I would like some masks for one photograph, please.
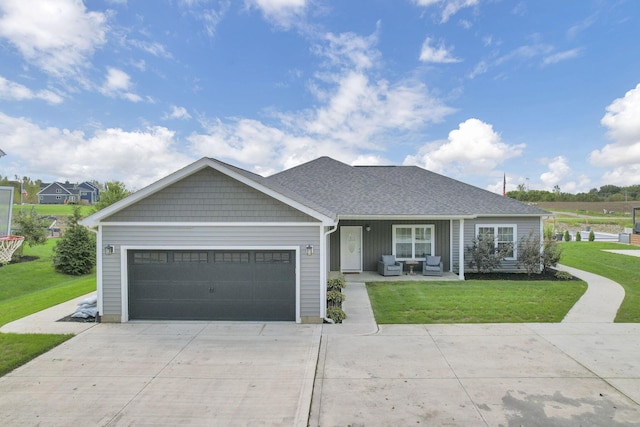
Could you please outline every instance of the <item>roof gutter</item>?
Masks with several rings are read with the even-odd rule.
[[[467,215],[339,215],[338,219],[341,220],[423,220],[427,219],[429,220],[474,219],[479,216],[475,214],[471,214]]]

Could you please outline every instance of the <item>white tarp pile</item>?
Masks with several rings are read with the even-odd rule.
[[[91,296],[81,301],[75,311],[71,316],[73,318],[83,318],[85,319],[91,317],[95,318],[97,314],[97,296]]]

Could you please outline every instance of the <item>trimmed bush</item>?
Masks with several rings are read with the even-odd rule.
[[[573,275],[570,273],[566,271],[557,271],[555,275],[556,278],[562,280],[571,280],[573,279]]]
[[[335,278],[327,280],[327,292],[332,291],[341,291],[345,286],[346,288],[346,282],[343,276],[340,276]]]
[[[576,231],[576,241],[580,241],[582,240],[581,235],[582,234],[578,231],[577,233]]]
[[[588,237],[588,241],[591,242],[595,241],[595,235],[593,230],[591,230]]]
[[[342,323],[343,320],[347,318],[347,316],[345,312],[339,307],[329,307],[327,310],[327,317],[337,324]]]
[[[564,236],[564,240],[567,242],[571,241],[571,236],[568,230],[566,232],[565,230]]]

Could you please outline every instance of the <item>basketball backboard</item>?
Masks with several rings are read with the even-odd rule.
[[[6,187],[0,186],[0,237],[8,236],[11,235],[11,220],[14,189],[13,187]]]

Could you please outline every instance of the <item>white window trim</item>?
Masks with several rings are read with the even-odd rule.
[[[431,255],[435,255],[435,224],[392,224],[392,254],[396,257],[396,228],[412,228],[412,252],[414,256],[410,258],[395,258],[399,261],[414,260],[425,260],[425,257],[415,257],[415,228],[427,228],[431,229],[431,246],[430,251]]]
[[[512,240],[513,248],[513,257],[506,257],[505,260],[517,260],[517,224],[476,224],[475,229],[475,237],[477,238],[479,235],[479,228],[494,228],[494,247],[497,247],[498,241],[498,228],[513,228],[513,242]]]

